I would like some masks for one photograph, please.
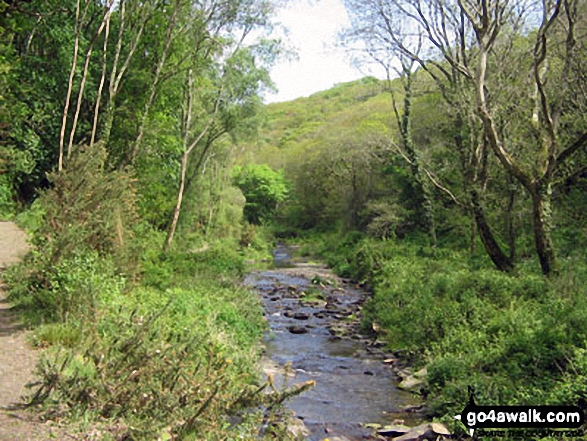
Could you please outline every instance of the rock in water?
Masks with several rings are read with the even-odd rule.
[[[450,432],[448,431],[444,425],[437,423],[426,423],[413,428],[407,433],[401,436],[393,439],[396,441],[417,441],[434,440],[443,439],[442,436],[450,436]]]
[[[435,434],[439,435],[450,436],[451,434],[448,430],[443,424],[437,423],[432,423],[431,422],[430,427]]]
[[[295,334],[304,334],[308,332],[307,328],[300,326],[290,326],[287,328],[290,333]]]
[[[307,438],[311,434],[309,430],[305,425],[303,421],[298,418],[291,418],[288,422],[286,431],[288,435],[289,435],[294,439]]]
[[[301,312],[298,312],[293,314],[293,318],[297,320],[307,320],[309,319],[309,315],[305,313]]]
[[[413,376],[409,376],[403,380],[398,386],[401,389],[408,391],[415,391],[419,389],[424,385],[425,381],[422,379],[416,378]]]
[[[405,434],[410,432],[411,428],[407,426],[403,425],[391,425],[389,426],[385,426],[377,431],[378,434],[389,437],[398,437]]]

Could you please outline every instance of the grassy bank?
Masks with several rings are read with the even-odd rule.
[[[237,282],[244,268],[244,258],[226,247],[216,246],[199,253],[149,254],[142,263],[144,273],[140,283],[134,283],[116,271],[113,261],[89,253],[64,260],[50,272],[33,256],[12,272],[12,297],[34,327],[34,344],[45,349],[39,369],[41,383],[34,388],[33,402],[41,406],[46,417],[96,425],[106,438],[118,439],[124,435],[137,439],[238,439],[255,438],[262,415],[247,410],[249,406],[262,404],[264,397],[256,392],[260,384],[258,367],[259,341],[264,328],[260,306],[256,295],[238,286]]]
[[[306,253],[316,252],[322,254],[341,275],[369,284],[374,296],[365,306],[364,330],[372,330],[374,324],[391,349],[412,360],[417,367],[427,367],[428,374],[425,392],[433,415],[454,423],[452,417],[463,409],[468,399],[467,386],[475,387],[479,404],[577,404],[586,409],[587,385],[587,267],[582,260],[569,258],[565,261],[559,277],[550,281],[522,269],[515,276],[499,272],[481,262],[469,259],[466,253],[449,250],[434,249],[393,241],[379,241],[351,234],[343,239],[332,236],[314,237],[305,244]]]

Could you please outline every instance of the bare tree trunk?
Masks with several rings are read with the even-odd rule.
[[[516,257],[516,229],[514,219],[514,209],[516,197],[516,190],[514,186],[514,181],[512,177],[508,175],[508,200],[506,208],[505,217],[505,228],[507,233],[509,253],[510,260],[515,263]]]
[[[62,171],[63,165],[64,146],[65,134],[67,123],[67,119],[69,112],[69,107],[73,86],[73,81],[75,74],[79,49],[79,38],[81,31],[82,24],[85,19],[90,1],[89,0],[85,0],[84,10],[80,18],[80,0],[77,0],[76,5],[76,19],[73,57],[68,82],[68,89],[66,95],[65,103],[62,117],[62,121],[60,133],[59,149],[58,168],[58,172]]]
[[[533,210],[533,220],[535,244],[536,249],[543,274],[549,276],[556,271],[556,261],[550,233],[552,228],[551,221],[551,188],[548,184],[545,188],[538,188],[531,193]]]
[[[101,99],[103,88],[105,81],[106,72],[107,68],[107,51],[109,35],[110,25],[111,10],[112,6],[114,0],[108,0],[106,5],[108,9],[106,16],[105,34],[104,35],[103,49],[102,72],[98,90],[98,92],[94,112],[94,117],[90,142],[90,146],[94,145],[95,138],[97,130],[99,114]]]
[[[478,168],[483,166],[483,161],[477,161],[477,152],[471,153],[467,153],[461,132],[464,124],[462,116],[458,112],[455,118],[455,125],[457,132],[455,136],[455,143],[461,159],[461,163],[464,191],[469,194],[470,202],[470,208],[474,225],[471,226],[471,251],[474,252],[475,246],[475,239],[474,226],[475,226],[485,250],[497,269],[508,272],[512,271],[514,267],[513,261],[506,255],[497,241],[487,219],[477,188],[484,186],[485,175],[482,169],[480,174]],[[480,158],[484,156],[481,151]],[[484,143],[480,146],[484,149]],[[473,139],[468,142],[474,143]]]
[[[511,260],[502,250],[495,238],[488,223],[483,209],[480,204],[478,194],[476,190],[471,190],[471,201],[474,217],[481,240],[491,260],[499,270],[508,272],[512,271],[514,267]]]
[[[75,113],[74,114],[74,118],[70,134],[67,152],[67,158],[70,157],[78,121],[85,88],[85,84],[89,69],[89,65],[94,45],[97,39],[103,31],[110,16],[110,10],[113,4],[112,2],[107,8],[107,9],[99,27],[93,37],[86,54],[84,68],[80,85]]]
[[[188,146],[188,139],[191,128],[191,116],[193,104],[193,78],[191,69],[188,74],[187,85],[187,99],[186,114],[184,117],[183,140],[185,149],[182,156],[179,187],[174,212],[164,247],[165,252],[169,251],[174,238],[181,210],[185,185],[185,180],[189,156],[193,150],[200,142],[207,133],[217,116],[219,109],[222,92],[222,87],[219,92],[215,102],[213,112],[208,121],[194,141]]]
[[[173,214],[172,219],[164,247],[164,251],[168,252],[170,248],[173,241],[182,205],[184,191],[185,185],[185,178],[189,152],[185,151],[182,155],[181,163],[180,182],[176,203]]]

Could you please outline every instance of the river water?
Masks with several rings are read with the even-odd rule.
[[[285,382],[290,385],[307,381],[316,381],[316,387],[289,401],[287,405],[304,423],[311,433],[308,439],[313,441],[336,436],[343,436],[350,440],[377,439],[370,436],[371,431],[363,426],[367,423],[389,424],[398,420],[411,421],[408,414],[401,412],[405,407],[416,404],[415,397],[398,389],[391,367],[384,362],[385,355],[369,339],[359,335],[357,317],[367,294],[342,282],[320,265],[291,263],[287,247],[278,247],[274,253],[275,269],[250,274],[244,282],[255,289],[261,296],[269,326],[265,339],[266,351],[264,363],[266,372],[274,373],[278,387]],[[284,374],[286,364],[290,373]],[[326,280],[338,281],[329,285]]]

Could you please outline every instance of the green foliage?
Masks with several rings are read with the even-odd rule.
[[[40,347],[49,347],[38,367],[40,381],[32,397],[32,403],[42,405],[46,418],[66,417],[72,420],[98,421],[111,436],[149,439],[168,435],[180,439],[231,439],[240,435],[250,438],[256,436],[261,415],[248,410],[257,406],[277,405],[282,394],[266,395],[258,381],[259,340],[265,328],[257,295],[235,284],[244,271],[244,259],[231,244],[217,243],[209,249],[186,253],[162,253],[159,248],[161,234],[148,229],[137,228],[137,234],[146,245],[143,266],[145,272],[141,285],[130,287],[116,270],[113,262],[97,250],[87,250],[86,244],[60,258],[54,269],[43,268],[43,285],[37,285],[37,266],[40,262],[35,255],[30,257],[29,266],[15,269],[11,279],[12,297],[46,319],[59,319],[34,330],[34,343]]]
[[[131,226],[137,221],[131,176],[124,172],[105,170],[106,151],[98,144],[93,148],[84,148],[74,153],[64,173],[50,175],[54,186],[45,192],[35,205],[37,208],[25,217],[25,223],[34,227],[32,241],[36,248],[14,278],[18,288],[13,290],[11,298],[34,314],[38,314],[44,319],[53,320],[57,319],[64,320],[71,314],[93,314],[98,296],[108,296],[110,292],[119,290],[124,283],[124,276],[132,278],[138,269],[137,249],[132,240]],[[119,281],[116,274],[121,274]]]
[[[506,275],[479,263],[470,264],[462,253],[394,241],[381,241],[353,236],[338,238],[327,237],[310,239],[345,276],[368,282],[373,290],[373,296],[364,307],[363,328],[370,333],[375,322],[381,337],[387,340],[390,349],[409,355],[418,365],[427,365],[428,373],[426,389],[431,409],[438,416],[455,414],[461,411],[468,399],[467,386],[475,386],[478,402],[488,404],[556,404],[585,403],[584,356],[587,339],[586,289],[578,280],[585,280],[587,267],[576,258],[565,262],[565,275],[549,282],[537,274]]]
[[[13,197],[12,183],[9,177],[5,175],[0,175],[0,220],[4,220],[9,219],[15,210],[15,205]]]
[[[265,223],[271,219],[277,208],[279,203],[283,202],[287,196],[288,190],[286,181],[282,173],[275,171],[266,165],[249,165],[244,167],[236,167],[234,173],[234,185],[241,189],[246,199],[244,210],[245,217],[249,223],[257,225]]]
[[[11,282],[12,288],[10,298],[18,304],[19,308],[24,309],[31,321],[44,320],[50,321],[67,320],[71,316],[93,320],[96,313],[98,301],[103,301],[120,292],[125,285],[126,279],[116,271],[112,260],[103,258],[96,251],[89,251],[74,253],[70,253],[66,256],[61,256],[57,262],[49,266],[43,255],[36,251],[29,257],[29,264],[32,271],[25,268],[15,271]],[[25,278],[21,280],[22,275],[24,271]]]
[[[73,348],[55,348],[48,352],[38,368],[43,382],[33,397],[33,402],[43,402],[47,415],[84,416],[88,418],[101,418],[119,421],[119,434],[141,439],[156,437],[164,432],[183,439],[188,433],[197,438],[227,435],[229,431],[225,415],[235,413],[253,400],[262,402],[263,396],[251,394],[247,385],[253,383],[257,376],[255,365],[259,338],[263,329],[258,300],[254,294],[241,289],[236,290],[215,282],[213,278],[199,279],[192,276],[190,288],[174,288],[163,292],[149,288],[138,288],[127,294],[113,296],[101,305],[97,319],[91,323],[81,323],[82,335]],[[166,266],[176,269],[175,263],[167,262]]]

